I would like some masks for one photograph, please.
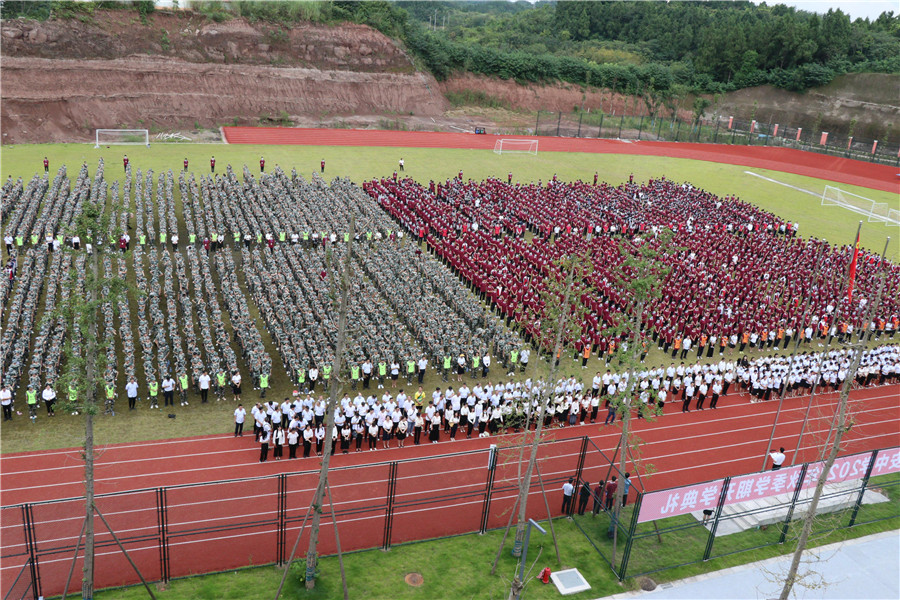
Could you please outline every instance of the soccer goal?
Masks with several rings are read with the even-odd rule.
[[[500,139],[495,142],[494,153],[501,155],[505,154],[520,153],[537,155],[538,151],[538,140],[522,139]]]
[[[139,145],[150,146],[149,137],[149,131],[146,129],[97,129],[95,132],[95,148],[100,148],[101,145]]]
[[[900,212],[895,209],[891,209],[888,203],[881,203],[863,196],[849,192],[833,186],[826,186],[822,198],[821,205],[836,205],[866,217],[869,222],[882,222],[888,225],[900,226]]]

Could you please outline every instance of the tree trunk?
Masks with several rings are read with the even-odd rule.
[[[566,289],[560,314],[557,323],[556,338],[553,353],[550,358],[551,364],[547,384],[547,392],[543,398],[541,412],[536,422],[536,427],[530,450],[529,460],[526,466],[524,477],[520,480],[518,501],[519,511],[514,546],[512,554],[516,557],[521,556],[526,524],[527,502],[530,484],[543,428],[552,393],[552,387],[557,370],[556,360],[561,348],[563,332],[569,317],[568,307],[575,270],[573,266],[567,276]]]
[[[82,597],[86,599],[92,599],[94,595],[94,560],[95,556],[94,535],[94,447],[93,414],[95,410],[95,392],[96,388],[95,375],[95,358],[97,354],[97,315],[93,315],[88,341],[96,347],[87,349],[86,362],[86,378],[88,387],[85,391],[85,432],[84,451],[85,473],[85,550],[83,572]],[[97,298],[97,287],[99,280],[99,247],[92,256],[93,284],[90,289],[90,301],[93,305]]]
[[[644,300],[637,304],[633,320],[631,334],[629,338],[631,358],[629,370],[628,385],[624,399],[624,408],[622,412],[622,430],[620,438],[620,449],[619,472],[622,478],[617,487],[613,510],[613,540],[611,554],[611,563],[615,570],[615,565],[618,535],[618,526],[620,513],[624,496],[624,475],[627,461],[632,402],[632,394],[635,388],[635,365],[638,360],[640,349],[639,333],[644,307]]]
[[[94,470],[93,441],[93,416],[91,410],[85,410],[85,435],[84,450],[85,472],[85,550],[83,567],[82,598],[89,599],[93,598],[94,584],[94,512],[93,508],[94,500]]]
[[[844,434],[851,428],[853,423],[847,424],[847,414],[849,394],[870,335],[868,325],[872,320],[876,306],[880,305],[885,282],[883,273],[876,299],[872,304],[863,325],[865,332],[856,346],[856,353],[841,390],[837,411],[833,421],[835,436],[831,446],[823,448],[822,454],[827,454],[822,472],[819,476],[811,502],[804,517],[801,531],[789,570],[785,577],[785,582],[778,600],[788,600],[794,585],[798,580],[797,573],[815,521],[817,508],[831,469],[837,457]]]
[[[322,505],[327,483],[328,470],[334,441],[331,437],[334,426],[334,414],[339,392],[338,380],[342,364],[342,354],[346,338],[350,268],[352,260],[352,248],[355,232],[355,218],[351,216],[349,240],[339,283],[340,293],[340,303],[338,323],[338,333],[333,363],[331,384],[325,418],[326,442],[323,447],[323,456],[318,483],[312,503],[313,512],[310,530],[310,538],[306,561],[305,586],[309,591],[315,587],[315,577],[317,562],[317,547],[322,509]]]

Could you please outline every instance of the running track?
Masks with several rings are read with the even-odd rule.
[[[681,158],[745,166],[786,172],[889,192],[900,193],[897,167],[785,148],[735,145],[552,137],[539,136],[540,151],[624,154]],[[443,148],[492,150],[497,139],[535,139],[535,137],[483,135],[443,132],[406,132],[375,130],[352,130],[246,127],[223,127],[224,137],[229,144],[256,144]]]
[[[289,552],[316,484],[319,459],[258,463],[258,448],[251,436],[238,439],[226,435],[117,445],[101,449],[97,462],[97,492],[102,494],[140,489],[144,492],[100,498],[97,503],[119,535],[134,540],[127,546],[148,579],[160,579],[156,487],[167,486],[170,577],[275,561],[275,534],[271,519],[277,514],[277,477],[265,477],[287,472],[287,547]],[[477,530],[486,484],[487,444],[511,445],[512,435],[419,446],[335,456],[330,477],[344,550],[381,546],[390,462],[399,460],[391,544]],[[750,404],[749,396],[732,394],[720,401],[719,409],[681,414],[680,403],[669,403],[663,416],[655,423],[636,421],[636,435],[642,439],[642,455],[656,470],[642,481],[648,491],[760,470],[778,403]],[[71,502],[34,506],[35,532],[41,548],[69,548],[40,558],[42,590],[47,595],[61,592],[81,525],[83,503],[74,497],[83,492],[82,467],[76,449],[5,455],[0,460],[4,480],[0,501],[3,506],[72,497]],[[607,476],[609,457],[618,440],[619,427],[588,425],[552,430],[551,436],[561,441],[545,445],[541,464],[553,513],[558,514],[561,482],[574,473],[583,435],[606,456],[589,445],[583,475],[593,483]],[[847,435],[842,455],[900,445],[900,385],[853,391],[851,405],[856,424]],[[785,399],[774,443],[786,447],[789,463],[816,459],[818,442],[828,430],[836,394],[816,397],[800,455],[793,455],[808,398]],[[487,527],[504,526],[515,495],[513,450],[501,451]],[[98,539],[107,545],[98,551],[98,587],[134,583],[135,578],[98,520]],[[25,548],[19,508],[0,511],[3,556],[22,554]],[[0,575],[4,593],[25,559],[5,560]],[[539,519],[546,516],[538,485],[533,485],[528,512]],[[334,540],[329,518],[323,520],[320,551],[334,553]],[[258,478],[201,487],[170,487],[179,485],[240,478]],[[232,528],[238,522],[248,523],[242,530]]]

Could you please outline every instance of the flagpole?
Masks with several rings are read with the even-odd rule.
[[[865,352],[864,344],[869,331],[869,327],[871,320],[867,318],[867,321],[861,325],[861,330],[857,344],[859,348],[858,352]],[[823,454],[820,459],[824,458],[824,449],[828,446],[836,424],[836,419],[833,419],[823,447]],[[884,267],[884,260],[890,240],[888,236],[878,267],[878,272],[882,272]],[[874,304],[870,307],[872,318],[874,318],[876,307]],[[851,381],[848,389],[852,389],[852,381]],[[848,345],[852,346],[848,341]]]
[[[829,327],[828,336],[824,350],[820,354],[818,364],[815,374],[816,376],[810,391],[809,399],[804,416],[797,442],[796,448],[791,458],[791,466],[795,463],[799,454],[813,403],[818,385],[821,378],[822,366],[824,362],[826,353],[830,347],[833,338],[831,334],[832,328],[838,327],[841,313],[841,296],[839,295],[837,299],[834,317]],[[862,221],[859,221],[856,237],[857,242],[859,240],[861,231]],[[849,264],[845,275],[845,281],[849,276]]]

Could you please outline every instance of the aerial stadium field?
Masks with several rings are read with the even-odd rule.
[[[156,175],[170,169],[177,174],[186,158],[193,173],[208,174],[210,157],[215,155],[218,174],[231,164],[238,175],[244,164],[254,173],[260,157],[265,157],[268,171],[280,165],[287,173],[292,167],[305,176],[318,172],[321,159],[327,163],[324,178],[345,177],[356,183],[393,174],[401,157],[405,163],[405,175],[423,183],[445,181],[463,171],[464,177],[479,180],[512,174],[514,182],[550,181],[554,175],[563,181],[590,181],[597,172],[600,180],[619,185],[633,175],[636,182],[663,177],[678,182],[687,182],[721,196],[735,195],[800,226],[800,236],[817,236],[839,246],[853,243],[859,216],[838,206],[821,206],[821,194],[826,184],[890,205],[897,205],[897,194],[883,179],[878,189],[848,184],[846,178],[822,179],[777,170],[683,158],[624,153],[641,144],[621,144],[623,153],[563,152],[539,151],[537,155],[496,155],[489,149],[227,144],[154,144],[150,147],[116,146],[94,149],[92,144],[10,146],[4,148],[0,176],[28,179],[42,170],[42,158],[48,156],[51,175],[62,164],[68,165],[70,178],[84,161],[92,172],[102,156],[108,182],[121,175],[123,155],[127,154],[133,168],[152,169]],[[108,470],[98,472],[102,492],[278,473],[275,462],[256,470],[254,445],[230,439],[232,402],[200,406],[192,402],[191,408],[179,410],[179,419],[167,420],[160,414],[144,410],[96,419],[96,437],[102,445],[126,444],[118,455],[114,445],[107,449]],[[43,452],[41,466],[29,466],[31,451],[72,448],[81,442],[81,418],[63,414],[54,421],[42,418],[34,425],[21,415],[2,427],[3,471],[19,473],[10,490],[6,483],[1,505],[78,496],[77,451]],[[853,450],[896,446],[896,399],[889,388],[871,396],[872,402]],[[767,409],[761,431],[743,430],[740,447],[718,462],[716,474],[754,470],[773,412]],[[898,257],[897,228],[874,222],[863,221],[861,245],[879,254],[890,236],[888,255],[895,263]],[[688,453],[672,448],[656,457],[664,468],[656,488],[673,485],[694,460]],[[698,433],[681,439],[721,436],[721,443],[713,441],[707,451],[735,445],[733,424],[705,416]],[[583,377],[602,367],[594,358],[586,372],[575,361],[562,361],[563,373]],[[275,376],[270,394],[275,398],[287,397],[294,386]],[[793,441],[800,421],[798,409],[778,433]],[[743,400],[729,419],[753,419],[754,410]],[[820,407],[818,432],[827,431],[827,406],[833,395]],[[546,371],[546,364],[535,360],[526,374],[535,378]],[[484,448],[486,439],[460,443],[453,450]],[[651,365],[669,361],[661,352],[653,348],[647,360]],[[212,462],[197,461],[190,455],[208,450],[216,457]],[[427,376],[424,389],[442,385],[438,375]],[[210,566],[201,561],[184,567],[200,572]],[[434,449],[450,452],[445,443],[414,456],[432,455]],[[584,426],[581,434],[596,438],[596,426]],[[262,338],[271,355],[278,355],[266,333]],[[647,437],[661,449],[667,434],[661,430],[659,440]],[[811,440],[804,448],[806,460],[815,454]],[[402,450],[389,450],[392,461],[404,458]],[[176,189],[176,214],[182,222],[181,201]],[[248,304],[251,319],[261,318],[253,303]],[[606,435],[601,444],[612,447],[612,436]],[[315,467],[309,463],[279,469]],[[364,546],[377,545],[376,534]],[[247,405],[257,397],[248,390]],[[73,537],[78,533],[67,528],[64,535]],[[711,474],[690,474],[692,480]],[[143,442],[170,439],[156,445]],[[813,164],[822,157],[808,155]],[[381,482],[382,472],[372,476]],[[506,379],[501,372],[492,377]]]

